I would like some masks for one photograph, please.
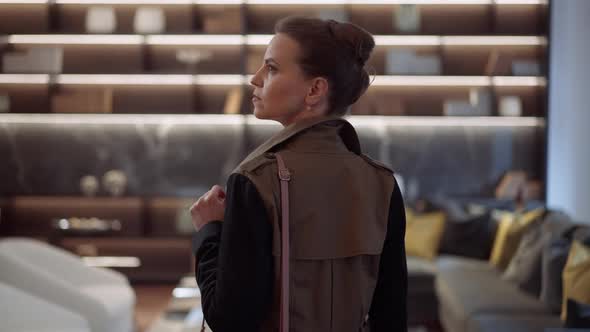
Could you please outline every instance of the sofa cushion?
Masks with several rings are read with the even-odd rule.
[[[521,240],[519,246],[508,267],[502,276],[504,280],[514,283],[523,290],[535,296],[539,296],[541,290],[542,260],[543,249],[554,237],[560,237],[569,229],[574,226],[566,214],[559,212],[551,212],[545,217],[543,221],[531,226]]]
[[[447,212],[447,220],[440,247],[440,253],[444,254],[483,259],[489,258],[494,240],[497,227],[497,222],[491,218],[491,213],[487,211],[480,214],[470,214],[460,215],[456,213]],[[457,209],[447,204],[446,211],[452,211]]]
[[[476,314],[491,313],[523,313],[544,315],[549,313],[548,308],[535,297],[520,291],[515,285],[504,281],[500,278],[500,273],[486,261],[482,261],[464,258],[444,256],[438,260],[435,286],[440,306],[444,308],[445,314],[453,316],[447,319],[454,321],[459,325],[466,326],[468,319]]]
[[[406,212],[406,234],[405,238],[406,252],[409,256],[418,257],[433,260],[437,255],[445,224],[445,214],[442,212],[434,212],[422,214],[415,214],[409,208]]]
[[[572,299],[583,304],[590,305],[590,248],[577,240],[574,240],[571,247],[563,273],[563,303],[561,317],[564,322],[567,318],[566,303],[566,299]]]
[[[546,244],[543,249],[542,268],[542,284],[540,298],[550,309],[553,313],[558,314],[561,312],[563,294],[562,289],[562,273],[566,263],[571,244],[571,241],[565,238],[556,238]]]
[[[532,226],[542,218],[545,213],[544,208],[539,208],[534,210],[526,212],[520,212],[512,214],[508,213],[503,215],[498,228],[491,254],[490,261],[494,266],[501,270],[505,270],[517,249],[521,239],[528,228]]]
[[[474,316],[469,319],[467,331],[470,332],[495,332],[499,331],[506,332],[543,332],[547,328],[556,328],[561,327],[561,322],[558,316],[554,315],[524,314],[483,314]]]

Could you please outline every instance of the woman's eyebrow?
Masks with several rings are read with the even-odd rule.
[[[264,60],[264,63],[267,64],[271,62],[272,62],[276,65],[279,65],[279,63],[275,60],[272,58],[268,58]]]

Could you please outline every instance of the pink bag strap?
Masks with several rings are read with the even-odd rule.
[[[282,225],[281,228],[281,293],[280,316],[280,332],[289,332],[289,259],[290,255],[289,224],[289,199],[288,184],[291,179],[291,174],[285,165],[283,158],[277,152],[275,154],[278,164],[278,175],[280,180],[281,202]],[[201,328],[201,332],[205,332],[205,320],[203,319]]]
[[[281,155],[275,152],[275,154],[278,164],[278,175],[280,180],[281,202],[282,228],[281,226],[281,294],[280,317],[280,332],[289,332],[289,267],[290,251],[289,228],[289,198],[288,185],[291,178],[291,174],[287,168]]]

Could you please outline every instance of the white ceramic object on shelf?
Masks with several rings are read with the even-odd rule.
[[[134,18],[134,29],[136,33],[141,34],[162,34],[165,30],[166,20],[164,12],[161,8],[157,7],[147,7],[146,6],[137,8]]]
[[[99,189],[99,184],[98,180],[95,176],[89,175],[85,175],[87,176],[83,176],[80,180],[80,189],[83,194],[88,197],[91,197],[96,195],[100,188]]]
[[[110,34],[115,32],[117,23],[116,22],[116,18],[115,11],[113,7],[105,6],[92,6],[87,9],[86,18],[86,30],[88,33],[101,34]]]
[[[10,99],[9,95],[0,95],[0,113],[5,113],[10,112]]]
[[[63,49],[59,47],[32,47],[24,53],[8,53],[3,56],[3,68],[5,73],[43,73],[54,74],[61,73],[63,68]]]
[[[418,6],[414,4],[400,4],[394,11],[394,26],[397,31],[403,33],[415,33],[419,32],[421,24],[421,17],[420,10]]]
[[[520,97],[516,96],[502,96],[499,101],[499,114],[502,116],[517,117],[522,115],[522,102]]]
[[[317,15],[320,19],[325,20],[331,20],[329,19],[339,22],[349,22],[350,20],[349,15],[347,10],[343,9],[322,9],[318,10]]]
[[[124,194],[127,184],[127,178],[124,172],[117,170],[110,170],[104,174],[102,179],[102,183],[104,190],[108,192],[112,196],[118,197]]]
[[[180,49],[176,51],[176,60],[186,65],[188,73],[192,74],[196,74],[197,70],[196,69],[198,64],[203,61],[210,59],[213,55],[211,51],[204,49]]]

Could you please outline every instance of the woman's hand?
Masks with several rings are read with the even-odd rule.
[[[224,217],[225,205],[225,198],[226,194],[221,186],[215,185],[210,190],[197,200],[197,202],[192,205],[190,209],[193,225],[197,231],[201,229],[206,224],[213,221],[222,221]]]

